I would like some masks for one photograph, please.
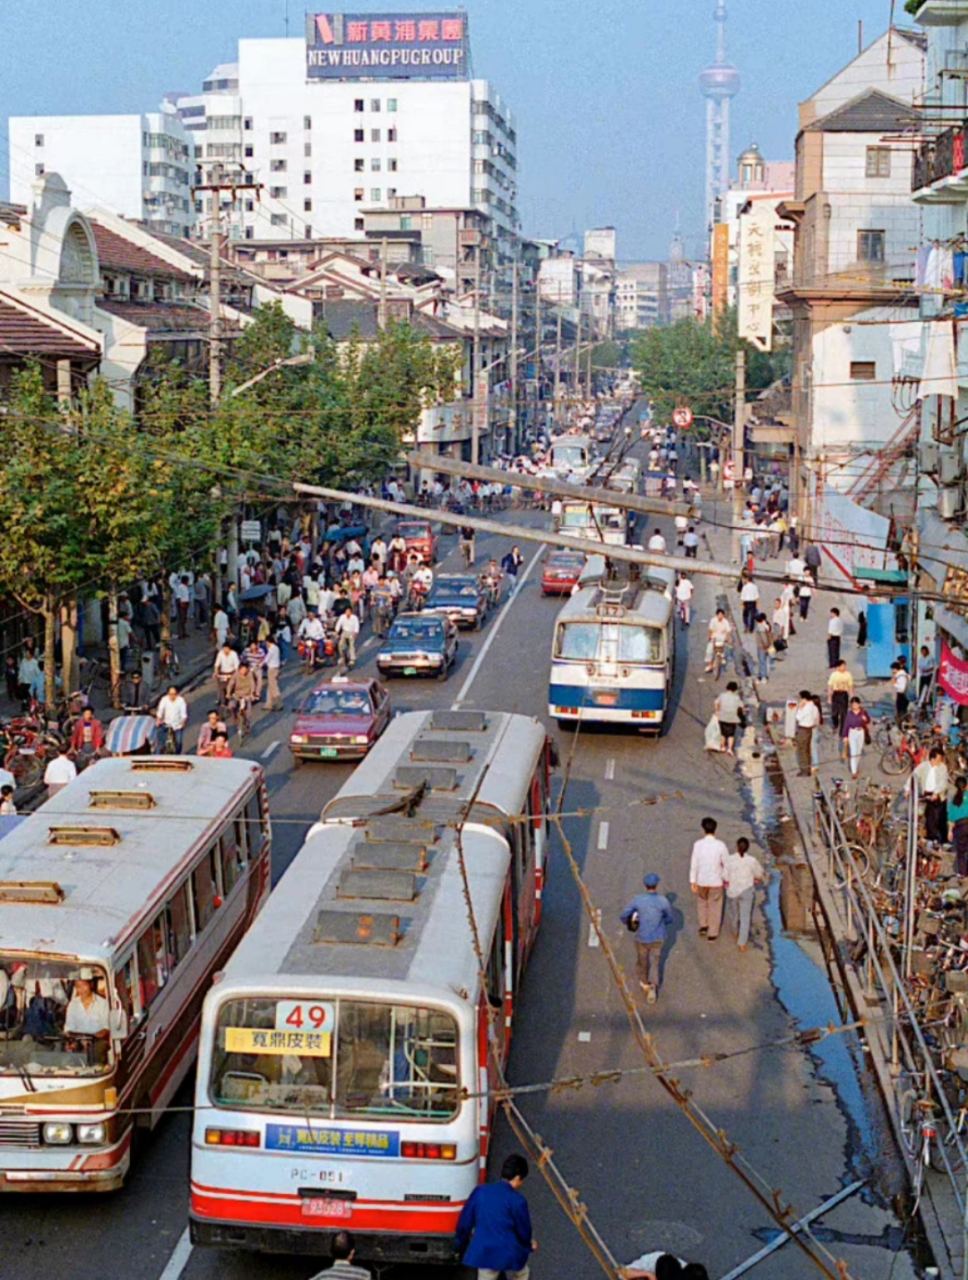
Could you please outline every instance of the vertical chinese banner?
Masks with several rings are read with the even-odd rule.
[[[720,223],[713,226],[712,245],[712,310],[714,316],[726,311],[728,304],[729,235],[728,225]]]
[[[737,288],[738,326],[739,336],[749,341],[761,351],[770,351],[772,346],[772,324],[775,289],[775,212],[771,200],[753,200],[739,218],[739,242]]]

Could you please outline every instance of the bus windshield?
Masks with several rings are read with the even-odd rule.
[[[656,664],[663,661],[663,637],[660,628],[627,623],[569,622],[560,625],[557,632],[555,656],[563,660],[586,662],[618,662],[626,664]]]
[[[625,513],[622,509],[595,505],[591,507],[587,505],[572,506],[565,504],[562,509],[560,523],[561,528],[592,529],[597,527],[602,529],[625,530]]]
[[[565,466],[573,468],[579,468],[588,464],[588,451],[586,446],[577,443],[567,444],[558,443],[554,445],[551,452],[552,463],[556,466]]]
[[[111,1022],[105,973],[99,968],[79,966],[78,962],[0,953],[0,1074],[18,1074],[22,1076],[85,1075],[107,1072],[111,1053]]]
[[[210,1089],[214,1104],[235,1109],[260,1110],[338,1118],[381,1116],[396,1120],[443,1121],[455,1116],[458,1108],[458,1047],[456,1022],[448,1013],[420,1007],[348,1000],[283,1000],[248,998],[227,1001],[219,1012]]]

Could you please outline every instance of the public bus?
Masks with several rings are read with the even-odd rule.
[[[601,542],[607,545],[625,546],[628,541],[628,531],[629,525],[628,512],[624,507],[567,499],[562,501],[560,514],[556,521],[556,531]]]
[[[640,485],[641,469],[639,461],[634,458],[627,458],[622,462],[621,466],[610,475],[606,481],[606,487],[616,491],[631,494],[638,494]]]
[[[149,756],[107,759],[93,764],[0,840],[0,1191],[108,1191],[120,1187],[129,1168],[134,1125],[155,1125],[194,1061],[204,994],[269,895],[270,829],[266,787],[261,769],[248,761]]]
[[[387,1262],[454,1263],[453,1233],[461,1208],[485,1172],[493,1108],[487,1091],[508,1051],[522,974],[539,925],[548,848],[547,817],[553,750],[542,725],[529,717],[481,710],[400,714],[322,815],[204,1004],[191,1156],[191,1236],[197,1244],[273,1252],[327,1254],[335,1230],[351,1228],[361,1257]],[[461,850],[485,971],[483,981],[465,900]]]
[[[597,461],[597,448],[595,442],[588,435],[566,434],[552,440],[548,453],[547,462],[541,473],[556,476],[570,476],[576,481],[586,478],[592,473]]]
[[[552,645],[548,712],[562,725],[599,723],[632,726],[643,732],[659,734],[668,717],[674,671],[676,630],[673,592],[675,573],[671,570],[643,565],[638,576],[610,577],[602,557],[591,557],[580,578],[577,592],[565,603],[556,621]]]

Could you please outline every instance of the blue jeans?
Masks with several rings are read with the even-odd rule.
[[[162,723],[156,724],[154,739],[154,748],[156,753],[160,753],[163,749],[167,741],[168,727]],[[172,729],[172,738],[173,736],[175,754],[182,754],[184,729]]]
[[[289,656],[290,650],[290,646],[288,641],[281,637],[279,637],[277,642],[280,650],[281,663],[285,663]]]
[[[771,660],[770,654],[764,649],[757,649],[758,667],[758,678],[765,681],[769,679]]]

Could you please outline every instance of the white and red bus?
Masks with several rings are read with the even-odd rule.
[[[327,808],[205,1001],[192,1144],[190,1220],[193,1242],[227,1248],[327,1254],[334,1231],[351,1226],[361,1256],[374,1260],[452,1263],[456,1217],[485,1170],[491,1118],[487,1087],[507,1052],[521,977],[538,927],[548,846],[548,794],[552,756],[545,730],[535,719],[502,713],[437,711],[401,714]],[[462,846],[486,973],[482,983],[462,885],[457,839]]]
[[[249,761],[169,757],[110,758],[92,765],[0,840],[0,1191],[107,1191],[121,1186],[129,1166],[134,1125],[153,1126],[195,1061],[203,996],[269,895],[270,831],[266,788],[261,770]]]

